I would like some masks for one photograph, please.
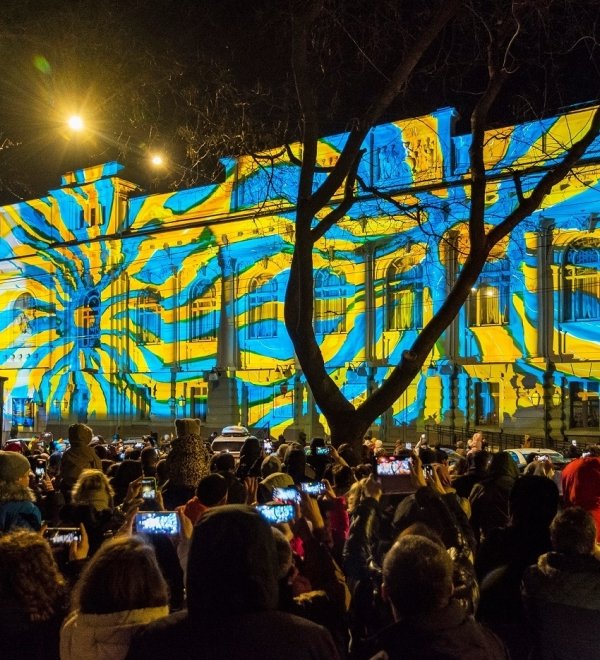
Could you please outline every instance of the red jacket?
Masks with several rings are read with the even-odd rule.
[[[600,457],[590,456],[576,459],[567,465],[562,471],[561,479],[562,483],[563,497],[566,506],[579,506],[591,513],[596,523],[597,531],[597,541],[600,541]]]

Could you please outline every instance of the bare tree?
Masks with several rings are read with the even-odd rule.
[[[585,135],[571,145],[560,160],[550,166],[527,194],[523,194],[520,176],[513,178],[518,200],[513,209],[490,228],[486,223],[486,194],[488,178],[484,161],[485,134],[494,103],[519,63],[519,45],[530,29],[550,11],[552,3],[501,3],[484,11],[463,0],[452,0],[439,5],[402,53],[386,84],[352,125],[337,161],[319,185],[315,185],[316,176],[324,171],[317,163],[317,147],[319,135],[319,112],[310,67],[311,36],[316,23],[321,19],[326,3],[321,0],[301,2],[302,10],[295,14],[292,48],[293,68],[301,118],[303,150],[301,160],[294,160],[300,168],[297,202],[295,243],[285,303],[285,322],[299,362],[317,404],[327,420],[334,445],[342,441],[359,442],[370,425],[396,401],[417,375],[438,339],[460,311],[494,247],[522,221],[537,209],[555,185],[563,179],[579,161],[600,130],[600,110],[596,111]],[[468,217],[468,244],[466,257],[448,296],[380,386],[356,407],[345,397],[335,381],[329,376],[313,327],[314,288],[313,255],[316,243],[347,214],[357,198],[358,171],[364,140],[368,132],[406,89],[412,75],[425,59],[429,48],[465,16],[478,28],[477,37],[485,46],[487,81],[477,98],[471,113],[470,180],[470,207]],[[342,186],[344,193],[341,200],[335,195]]]

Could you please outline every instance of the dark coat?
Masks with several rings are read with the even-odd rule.
[[[203,626],[202,621],[191,621],[187,612],[181,612],[150,624],[136,635],[132,641],[127,660],[190,660],[200,658],[204,660],[337,660],[339,656],[330,634],[326,629],[300,617],[277,611],[264,611],[226,617],[219,622]]]
[[[600,562],[593,555],[579,555],[570,557],[559,553],[551,552],[541,556],[537,564],[528,568],[524,574],[522,591],[525,608],[535,634],[538,657],[547,660],[596,660],[600,653]]]
[[[505,660],[509,657],[502,643],[491,631],[469,618],[463,608],[456,601],[451,601],[447,607],[428,616],[414,620],[397,622],[386,628],[369,640],[359,654],[358,658],[370,658],[382,652],[388,654],[375,657],[408,660]]]
[[[74,440],[76,444],[72,444],[70,448],[65,451],[62,456],[59,475],[60,479],[60,488],[67,498],[83,470],[88,469],[93,469],[102,470],[102,464],[101,460],[92,447],[82,442],[80,443]]]

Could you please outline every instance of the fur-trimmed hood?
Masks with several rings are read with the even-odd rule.
[[[0,481],[0,503],[20,501],[35,502],[35,497],[31,489],[16,482],[10,482]]]
[[[578,555],[570,556],[555,552],[549,552],[540,556],[537,563],[537,566],[541,573],[549,577],[553,577],[560,573],[596,573],[600,576],[600,561],[592,555]]]

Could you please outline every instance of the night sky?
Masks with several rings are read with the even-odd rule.
[[[280,144],[301,134],[290,61],[291,22],[286,10],[300,2],[167,0],[98,0],[62,1],[4,0],[0,9],[0,55],[2,62],[0,120],[0,204],[37,197],[58,184],[62,172],[118,158],[129,167],[129,176],[153,191],[203,183],[219,176],[218,157]],[[414,34],[427,20],[437,3],[326,0],[321,22],[313,32],[311,59],[323,135],[346,130],[382,86],[399,56],[408,51]],[[524,15],[508,61],[512,74],[491,114],[492,124],[511,124],[600,97],[599,59],[595,42],[600,3],[545,0],[520,4],[531,8]],[[481,1],[464,10],[431,47],[404,94],[394,102],[381,121],[423,114],[450,104],[458,109],[462,118],[456,130],[467,132],[469,114],[484,85],[486,72],[481,25],[495,11],[506,20],[506,1]],[[158,174],[149,169],[146,158],[152,149],[169,154],[169,166]],[[78,137],[65,127],[66,118],[75,112],[84,115],[88,130]]]

